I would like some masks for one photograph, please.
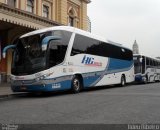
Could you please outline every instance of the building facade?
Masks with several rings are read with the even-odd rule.
[[[87,31],[90,32],[91,32],[91,21],[89,17],[87,15]]]
[[[90,2],[90,0],[0,0],[0,53],[4,47],[8,44],[10,44],[14,42],[19,36],[23,34],[34,30],[52,26],[57,26],[62,25],[73,26],[87,31],[87,6]],[[5,58],[4,60],[0,54],[0,82],[4,82],[7,81],[10,74],[11,63],[12,61],[12,50],[8,52],[6,60]]]

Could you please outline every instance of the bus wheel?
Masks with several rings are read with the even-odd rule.
[[[126,76],[122,75],[121,80],[121,85],[120,83],[121,87],[122,87],[126,85],[126,82],[125,77]]]
[[[143,84],[147,84],[148,82],[148,76],[146,75],[143,82],[145,83]]]
[[[82,84],[80,78],[78,76],[74,76],[72,80],[72,89],[73,93],[79,93],[82,87]]]

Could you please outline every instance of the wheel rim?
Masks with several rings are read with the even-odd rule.
[[[122,78],[122,86],[126,85],[125,84],[125,81],[123,76]]]
[[[122,84],[124,87],[124,80],[122,80]]]
[[[78,79],[75,79],[73,83],[74,87],[74,88],[77,92],[80,88],[80,83]]]
[[[144,81],[145,84],[147,82],[147,78],[145,76]]]

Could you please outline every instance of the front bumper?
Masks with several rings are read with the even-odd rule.
[[[32,85],[12,85],[11,83],[11,88],[13,92],[48,92],[55,91],[64,90],[71,89],[71,82],[70,80],[66,80],[66,81],[59,82],[50,84],[40,84],[34,85],[36,84]]]

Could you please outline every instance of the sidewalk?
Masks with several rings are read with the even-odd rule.
[[[0,83],[0,99],[2,97],[6,97],[13,94],[13,92],[12,91],[9,83]]]

